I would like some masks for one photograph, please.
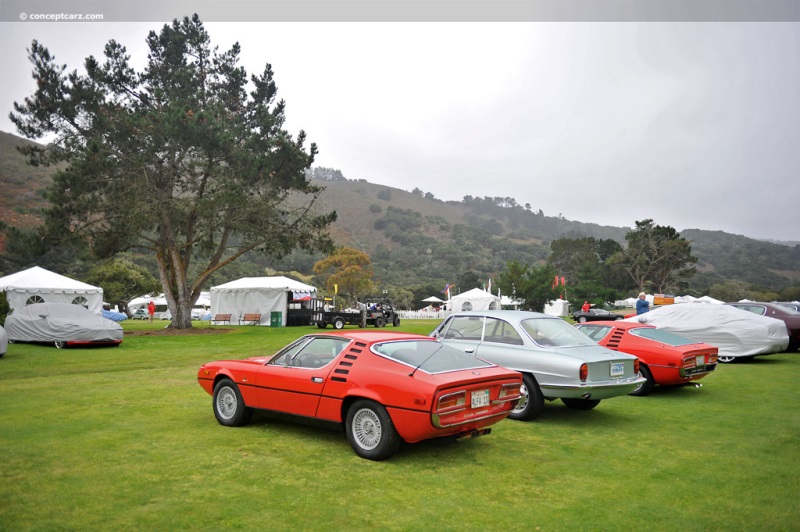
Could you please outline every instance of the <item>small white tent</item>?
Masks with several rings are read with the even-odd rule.
[[[281,276],[274,277],[245,277],[210,289],[211,315],[224,314],[231,314],[231,324],[238,324],[238,320],[246,314],[256,313],[261,314],[261,325],[270,325],[271,312],[281,312],[281,325],[286,326],[288,306],[289,301],[315,295],[316,291],[315,287]]]
[[[5,291],[9,306],[12,310],[21,309],[28,304],[45,302],[50,303],[65,303],[80,304],[93,313],[100,314],[102,310],[103,300],[103,289],[55,273],[37,266],[34,267],[0,278],[0,291]]]
[[[569,303],[567,300],[559,299],[558,300],[550,301],[544,304],[544,314],[546,314],[560,317],[569,316]]]
[[[499,310],[501,307],[500,303],[501,299],[497,296],[478,288],[475,288],[461,294],[451,297],[450,304],[447,309],[456,312],[474,310],[478,311],[487,310]]]

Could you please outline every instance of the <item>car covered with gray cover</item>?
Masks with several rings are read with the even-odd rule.
[[[123,339],[123,329],[119,324],[91,312],[82,306],[76,304],[60,303],[35,303],[16,310],[6,318],[5,327],[9,340],[13,342],[30,342],[53,343],[59,348],[72,345],[119,345]]]
[[[8,342],[8,338],[7,334],[2,326],[0,326],[0,356],[2,356],[6,353],[7,349]]]

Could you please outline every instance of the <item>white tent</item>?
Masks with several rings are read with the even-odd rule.
[[[560,317],[569,316],[569,303],[567,300],[559,299],[558,300],[550,301],[544,304],[544,314],[546,314]]]
[[[722,304],[725,302],[716,299],[706,295],[697,299],[696,302],[710,303],[715,304]]]
[[[270,325],[271,312],[281,312],[281,325],[285,327],[289,301],[316,295],[315,287],[281,276],[274,277],[245,277],[210,289],[211,315],[224,314],[231,314],[231,324],[238,324],[238,320],[246,314],[256,313],[261,314],[261,325]]]
[[[12,310],[24,308],[27,304],[44,302],[51,303],[69,303],[80,304],[93,313],[100,314],[102,310],[103,298],[103,289],[55,273],[37,266],[31,268],[0,278],[0,291],[6,291],[9,306]]]
[[[474,310],[498,310],[501,308],[500,304],[501,298],[478,288],[475,288],[461,294],[451,297],[450,304],[447,308],[455,312]]]

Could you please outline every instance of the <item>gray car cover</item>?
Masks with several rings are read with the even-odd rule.
[[[16,310],[6,318],[5,327],[9,340],[23,342],[86,341],[84,342],[120,341],[123,337],[123,329],[119,324],[91,312],[79,305],[63,303],[39,303],[28,305],[21,309]]]
[[[643,323],[718,347],[720,356],[744,357],[784,352],[787,348],[789,339],[787,328],[783,321],[759,315],[727,305],[704,303],[684,303],[662,306],[637,316],[623,320]]]

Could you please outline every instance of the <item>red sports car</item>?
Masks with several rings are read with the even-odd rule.
[[[677,334],[658,329],[651,325],[621,321],[609,321],[574,325],[601,345],[611,349],[637,356],[640,361],[640,373],[647,380],[628,395],[646,396],[655,385],[684,385],[704,377],[717,368],[718,347],[686,338]]]
[[[305,335],[272,356],[212,362],[203,365],[198,372],[198,382],[213,398],[213,411],[219,423],[228,427],[247,424],[253,409],[262,409],[322,420],[343,423],[349,443],[360,457],[380,461],[392,455],[403,441],[411,443],[442,436],[474,436],[490,433],[489,427],[505,418],[520,399],[521,374],[471,356],[428,337],[415,334],[357,330]]]

